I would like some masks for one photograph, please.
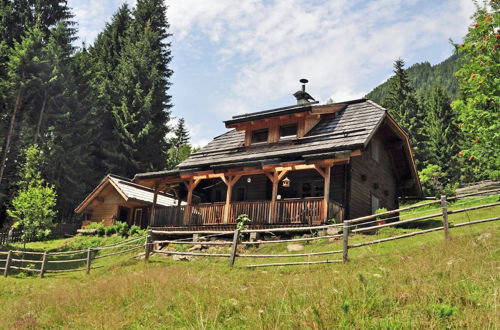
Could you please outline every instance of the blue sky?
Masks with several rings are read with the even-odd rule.
[[[474,8],[472,0],[354,0],[316,1],[280,0],[164,0],[168,7],[168,18],[171,25],[173,59],[171,66],[174,71],[170,93],[173,98],[173,116],[185,118],[194,144],[203,145],[226,130],[222,122],[233,115],[295,104],[292,94],[300,87],[298,79],[309,78],[308,92],[322,103],[331,97],[337,102],[361,97],[391,75],[393,61],[400,56],[409,65],[427,60],[432,64],[439,63],[453,53],[449,39],[459,42],[467,30]],[[134,6],[135,0],[68,0],[79,24],[79,35],[87,44],[91,43],[123,1]]]

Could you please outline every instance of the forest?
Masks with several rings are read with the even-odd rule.
[[[172,83],[170,32],[166,7],[163,0],[138,0],[134,8],[124,4],[118,9],[92,44],[77,46],[76,26],[71,9],[64,0],[1,0],[0,5],[0,158],[0,225],[23,218],[36,205],[43,205],[39,219],[51,217],[61,222],[78,221],[73,212],[75,207],[108,172],[130,178],[137,172],[155,171],[173,168],[193,151],[183,118],[175,120],[171,115],[172,104],[169,89]],[[406,69],[403,58],[395,61],[393,77],[366,95],[386,108],[410,136],[421,180],[428,195],[452,191],[461,183],[500,178],[499,76],[500,4],[494,0],[483,6],[478,6],[463,42],[455,45],[455,54],[441,64],[418,63]]]
[[[169,66],[171,57],[166,7],[162,0],[140,0],[134,8],[122,5],[100,33],[92,45],[75,46],[78,42],[72,13],[65,0],[7,0],[0,2],[0,146],[0,227],[5,219],[9,208],[13,208],[15,198],[30,189],[28,196],[34,196],[38,188],[50,188],[52,194],[39,196],[53,206],[59,221],[72,221],[75,207],[108,172],[131,178],[135,173],[172,168],[192,151],[183,118],[174,121],[170,114],[171,98],[168,92],[172,72]],[[33,203],[28,197],[24,202]]]

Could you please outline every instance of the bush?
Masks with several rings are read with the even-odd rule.
[[[93,222],[86,227],[85,229],[95,229],[98,236],[104,236],[105,234],[105,230],[104,221],[100,221],[102,222]]]
[[[23,241],[42,240],[49,237],[54,226],[53,221],[57,214],[56,208],[57,198],[57,194],[53,185],[46,183],[42,176],[40,169],[42,161],[42,153],[38,150],[36,146],[31,146],[24,151],[25,160],[20,169],[20,178],[17,183],[18,191],[16,195],[13,199],[7,213],[14,221],[18,223],[18,228],[22,229],[22,237]]]
[[[129,236],[140,235],[142,231],[139,226],[133,225],[132,225],[129,230],[128,233]]]
[[[104,232],[105,236],[110,236],[116,233],[116,225],[110,225],[112,226],[108,226],[104,227]]]
[[[128,224],[125,222],[116,222],[116,224],[114,225],[116,228],[116,233],[121,236],[123,237],[127,237],[128,235],[129,227],[128,229]]]

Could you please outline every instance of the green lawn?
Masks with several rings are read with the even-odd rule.
[[[136,259],[130,259],[130,255],[99,259],[106,267],[92,271],[88,276],[82,273],[55,275],[50,274],[44,279],[28,276],[16,276],[0,279],[0,328],[118,328],[123,329],[154,328],[232,329],[321,328],[370,329],[447,328],[498,329],[500,324],[498,308],[500,276],[500,228],[499,221],[451,229],[452,240],[445,242],[442,231],[350,250],[350,262],[346,264],[332,264],[248,269],[240,266],[250,263],[278,261],[303,261],[303,258],[285,258],[274,260],[250,260],[238,257],[234,268],[227,267],[227,258],[201,258],[188,262],[176,262],[169,257],[154,255],[148,264]],[[457,223],[471,220],[499,216],[500,208],[496,207],[450,216],[450,221]],[[417,230],[419,228],[385,228],[376,234],[352,236],[351,242],[371,240]],[[322,240],[304,244],[304,251],[318,251],[335,250],[341,246],[340,241]],[[245,253],[286,253],[286,244],[269,244],[243,251]],[[47,242],[50,248],[67,248],[72,240]],[[438,219],[423,221],[423,227],[437,224]],[[45,248],[40,242],[29,246],[41,250]],[[485,200],[471,199],[466,203],[485,203]],[[311,260],[322,260],[326,257],[312,257]],[[429,208],[429,215],[437,211]]]

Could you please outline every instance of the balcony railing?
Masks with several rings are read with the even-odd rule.
[[[251,225],[295,224],[307,224],[311,225],[320,224],[326,219],[322,218],[323,203],[324,201],[321,196],[316,198],[292,199],[280,200],[276,201],[276,210],[274,216],[270,216],[272,201],[256,201],[234,202],[230,204],[229,218],[227,224],[235,224],[237,216],[245,213],[252,220]],[[155,221],[151,225],[155,227],[166,226],[186,226],[220,225],[224,224],[224,213],[225,203],[204,203],[192,205],[191,214],[186,224],[184,220],[184,210],[189,209],[184,206],[181,207],[161,208],[156,211]],[[344,210],[342,206],[336,202],[330,201],[328,207],[328,218],[334,218],[338,220],[344,220]]]

